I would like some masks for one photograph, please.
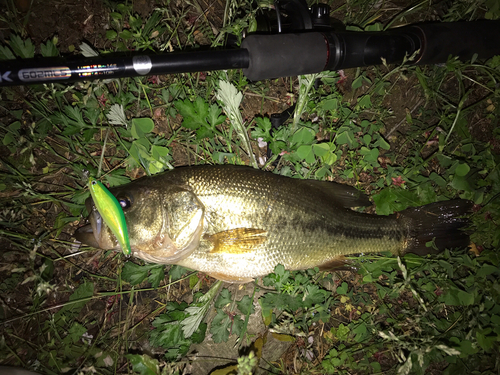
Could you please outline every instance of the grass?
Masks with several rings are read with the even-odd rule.
[[[100,373],[179,374],[200,359],[187,354],[192,345],[206,341],[222,344],[228,340],[241,351],[220,373],[252,373],[258,366],[272,373],[404,374],[497,373],[500,335],[499,257],[496,251],[500,245],[500,148],[498,83],[500,60],[460,62],[453,58],[441,66],[382,66],[249,84],[239,71],[214,72],[90,82],[63,86],[58,84],[0,90],[0,137],[3,143],[0,152],[0,242],[2,246],[0,363],[25,367],[46,374],[73,373]],[[75,247],[71,236],[86,212],[85,170],[113,187],[144,175],[153,175],[180,165],[223,163],[256,165],[290,177],[334,180],[357,186],[371,195],[377,213],[384,215],[413,206],[459,197],[475,201],[471,232],[476,254],[465,249],[449,251],[433,258],[376,256],[353,258],[359,272],[289,272],[278,266],[274,273],[240,290],[179,267],[145,264],[117,253]],[[108,30],[99,42],[101,51],[181,49],[202,44],[220,46],[229,32],[241,33],[256,12],[249,3],[229,2],[212,18],[201,2],[183,8],[164,3],[148,17],[138,16],[128,4],[110,5]],[[365,1],[349,1],[334,10],[332,14],[357,29],[380,30],[390,24],[431,19],[436,12],[448,21],[484,14],[491,19],[500,14],[495,2],[456,2],[450,9],[435,9],[423,2],[402,7]],[[0,58],[58,55],[57,38],[36,46],[17,29],[0,49]],[[290,99],[297,103],[294,115],[280,129],[272,129],[268,114],[285,110]],[[273,340],[290,345],[286,354],[265,363],[265,344]],[[222,363],[220,349],[215,358],[202,358],[210,369]],[[264,327],[257,333],[249,329],[256,312]],[[266,158],[265,142],[273,154]]]

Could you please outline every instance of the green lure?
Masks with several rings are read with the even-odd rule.
[[[121,206],[117,199],[116,199],[102,183],[91,177],[89,179],[89,189],[95,205],[99,213],[106,224],[115,236],[125,256],[130,256],[131,250],[127,227],[125,217]]]

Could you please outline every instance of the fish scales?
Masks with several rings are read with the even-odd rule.
[[[306,269],[326,263],[339,256],[362,252],[367,253],[387,250],[395,252],[402,248],[406,232],[404,226],[386,217],[359,215],[355,211],[334,205],[321,191],[315,191],[307,186],[302,186],[298,180],[246,168],[197,168],[196,177],[191,177],[186,181],[205,206],[207,221],[206,233],[211,234],[230,229],[241,228],[254,228],[265,229],[267,240],[252,251],[244,254],[220,253],[215,254],[207,250],[211,248],[211,242],[204,243],[188,257],[177,264],[209,273],[223,274],[230,268],[233,275],[244,278],[249,276],[249,265],[252,264],[252,273],[260,275],[272,272],[277,264],[282,264],[289,269]],[[359,229],[361,222],[363,229]]]
[[[149,261],[177,264],[204,272],[222,280],[243,282],[272,272],[278,263],[291,270],[312,268],[318,266],[328,267],[343,256],[360,253],[390,251],[394,254],[404,254],[416,241],[412,236],[412,226],[417,226],[410,215],[398,214],[387,216],[369,215],[351,210],[337,194],[339,185],[334,183],[294,179],[242,166],[199,166],[176,169],[158,176],[140,179],[122,187],[110,190],[118,197],[129,196],[133,202],[133,211],[124,210],[128,225],[132,251],[135,255]],[[161,247],[170,240],[185,253],[171,257]],[[172,240],[173,217],[181,222],[175,231],[183,240]],[[200,232],[192,236],[197,223]],[[349,192],[352,196],[353,187],[345,187]]]

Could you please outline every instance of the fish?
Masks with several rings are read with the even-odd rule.
[[[371,206],[369,198],[354,187],[327,181],[292,178],[244,166],[226,165],[201,165],[188,167],[181,167],[150,177],[144,177],[109,190],[121,204],[127,225],[132,255],[152,263],[175,264],[199,271],[226,282],[245,283],[273,272],[279,263],[289,270],[302,270],[317,267],[324,270],[334,269],[345,265],[346,256],[390,251],[394,255],[413,253],[423,255],[459,247],[464,248],[470,244],[468,234],[462,230],[468,223],[467,215],[472,207],[472,202],[459,199],[438,202],[419,207],[411,208],[386,216],[359,212],[352,208]],[[99,224],[99,212],[93,209],[95,203],[89,198],[86,203],[90,213],[89,224],[77,230],[76,239],[90,246],[103,249],[119,249],[119,243],[112,230],[103,223]],[[432,240],[433,246],[425,245]]]
[[[92,199],[94,203],[93,208],[97,209],[97,219],[96,224],[106,225],[113,234],[120,246],[125,256],[130,256],[131,250],[126,221],[120,202],[116,198],[101,182],[89,176],[88,185]],[[96,233],[100,228],[96,225]]]

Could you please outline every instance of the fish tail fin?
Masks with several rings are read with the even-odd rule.
[[[409,240],[404,253],[413,253],[419,255],[436,254],[446,249],[469,247],[470,242],[469,235],[461,229],[468,225],[469,221],[466,216],[471,210],[473,202],[466,200],[458,199],[454,200],[438,202],[419,207],[407,209],[398,213],[400,219],[407,221],[409,232]],[[435,245],[429,247],[425,245],[432,240]]]

